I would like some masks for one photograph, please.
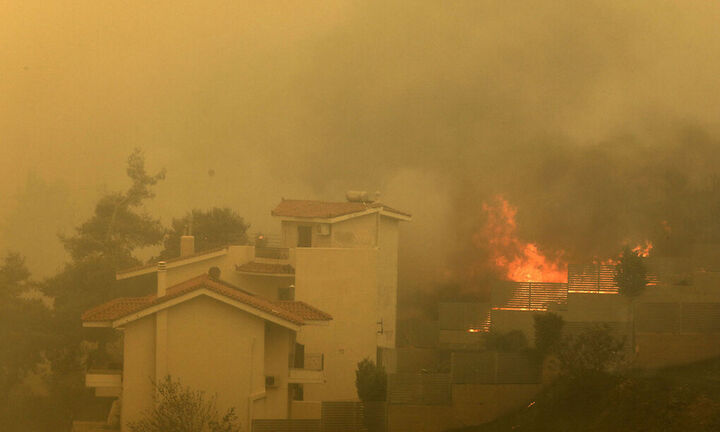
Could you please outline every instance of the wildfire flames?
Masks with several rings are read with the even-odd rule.
[[[493,204],[484,203],[482,207],[487,219],[486,224],[482,231],[476,234],[473,239],[478,247],[482,247],[483,243],[489,246],[492,261],[495,266],[508,280],[523,282],[567,282],[567,263],[561,261],[562,252],[558,253],[555,259],[549,258],[540,251],[536,244],[524,242],[517,237],[516,208],[512,206],[502,197],[496,197]]]
[[[637,246],[632,249],[632,251],[636,253],[638,256],[643,257],[648,257],[653,247],[653,244],[649,241],[645,241],[645,243]]]

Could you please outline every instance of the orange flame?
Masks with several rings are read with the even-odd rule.
[[[567,264],[556,259],[552,260],[539,251],[538,246],[533,243],[526,243],[517,238],[516,208],[512,206],[502,197],[497,197],[495,205],[482,204],[487,217],[486,225],[482,233],[474,237],[475,245],[486,242],[489,246],[492,262],[509,280],[524,282],[567,282]]]
[[[634,252],[639,256],[642,257],[648,257],[650,253],[650,252],[653,248],[653,243],[647,240],[646,240],[644,244],[643,244],[638,245],[631,250]]]

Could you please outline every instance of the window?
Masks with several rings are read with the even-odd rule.
[[[283,287],[279,288],[278,292],[278,296],[279,300],[286,301],[291,301],[295,299],[295,290],[294,285],[290,285],[289,287]]]
[[[312,226],[298,226],[298,242],[297,247],[311,247],[312,243]]]

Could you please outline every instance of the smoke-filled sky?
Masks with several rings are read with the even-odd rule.
[[[343,199],[345,189],[381,190],[384,202],[413,213],[416,219],[403,231],[403,265],[421,279],[434,279],[473,253],[467,240],[482,222],[481,203],[500,193],[518,208],[519,233],[528,240],[572,258],[608,253],[622,243],[657,236],[662,223],[685,225],[720,165],[718,115],[720,108],[720,7],[719,2],[635,1],[320,1],[74,1],[0,0],[0,198],[0,248],[23,251],[37,275],[51,271],[64,259],[55,233],[66,232],[89,215],[102,192],[126,188],[125,160],[135,146],[144,149],[150,171],[166,167],[167,173],[148,209],[167,223],[194,207],[230,206],[246,217],[256,230],[276,230],[268,212],[282,198]]]

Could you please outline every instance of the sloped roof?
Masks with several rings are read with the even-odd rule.
[[[302,325],[306,321],[327,321],[333,319],[330,315],[302,302],[288,301],[272,301],[242,290],[225,282],[213,279],[206,275],[202,275],[168,288],[165,296],[159,297],[154,295],[132,298],[119,298],[97,306],[83,313],[82,322],[101,322],[114,321],[142,311],[153,306],[159,305],[199,289],[206,289],[233,300],[238,301],[259,310],[298,325]]]
[[[295,269],[291,265],[287,264],[264,263],[252,261],[235,267],[237,271],[242,272],[264,274],[280,274],[295,275]]]
[[[376,209],[397,215],[403,218],[408,218],[412,216],[408,213],[397,210],[377,202],[330,202],[307,200],[287,200],[283,199],[271,213],[274,216],[285,217],[314,218],[329,219],[350,214],[364,212],[370,209]]]
[[[222,252],[227,252],[228,246],[219,247],[200,251],[190,255],[182,256],[166,259],[158,259],[146,264],[120,270],[116,271],[116,279],[123,279],[125,275],[136,272],[146,270],[149,272],[153,272],[157,269],[158,262],[163,261],[169,266],[171,267],[175,264],[182,264],[182,261],[196,261],[203,258],[208,259],[213,257]]]

